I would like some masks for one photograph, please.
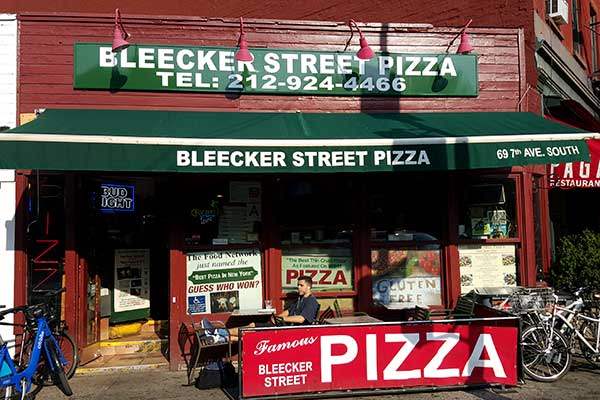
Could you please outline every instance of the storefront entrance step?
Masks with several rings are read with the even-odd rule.
[[[141,354],[167,351],[169,341],[168,338],[160,337],[155,334],[146,334],[136,336],[104,341],[99,342],[99,353],[104,356],[123,354]]]
[[[106,356],[102,356],[95,360],[87,364],[83,367],[78,368],[76,373],[79,375],[88,375],[113,373],[142,371],[160,369],[168,369],[169,365],[167,360],[164,355],[158,352],[153,353],[135,354],[119,354]]]
[[[153,320],[151,319],[142,325],[141,332],[142,334],[151,332],[168,334],[169,326],[169,320]]]

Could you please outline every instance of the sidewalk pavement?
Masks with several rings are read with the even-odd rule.
[[[186,381],[185,373],[162,370],[90,376],[76,376],[70,381],[74,394],[70,399],[79,400],[100,400],[104,399],[133,400],[166,400],[170,399],[187,400],[227,400],[228,398],[222,390],[199,390],[192,386],[183,386]],[[386,400],[396,399],[405,400],[427,400],[431,399],[456,400],[504,400],[513,399],[523,400],[554,399],[558,400],[591,399],[600,399],[600,371],[591,369],[583,362],[575,362],[572,370],[556,383],[540,383],[527,380],[524,385],[504,391],[490,389],[466,391],[449,391],[433,393],[424,393],[389,395],[354,398],[351,399]],[[35,400],[54,400],[65,399],[61,392],[54,387],[44,388]]]

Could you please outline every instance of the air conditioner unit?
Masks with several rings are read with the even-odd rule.
[[[567,0],[549,0],[547,4],[548,4],[548,16],[553,19],[556,24],[567,24],[569,20],[569,6]]]

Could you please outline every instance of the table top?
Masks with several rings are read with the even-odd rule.
[[[270,316],[270,315],[275,313],[277,311],[274,309],[244,309],[240,310],[234,310],[231,314],[232,317],[239,316]]]
[[[383,322],[378,319],[371,316],[365,315],[361,315],[359,316],[350,316],[335,318],[325,319],[325,323],[330,324],[349,324],[368,323],[372,323]]]

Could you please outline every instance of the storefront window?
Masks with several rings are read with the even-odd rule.
[[[371,242],[390,242],[407,241],[412,242],[437,241],[442,235],[443,228],[447,219],[447,196],[445,179],[436,175],[432,176],[387,176],[370,178],[367,185],[370,234]]]
[[[517,237],[516,212],[516,203],[515,180],[508,178],[483,178],[469,181],[462,192],[462,198],[460,204],[460,211],[461,219],[458,229],[459,237],[465,239],[501,239]]]
[[[372,291],[374,304],[383,306],[389,309],[395,309],[410,308],[416,305],[422,306],[441,305],[441,281],[440,274],[441,258],[440,249],[420,250],[379,248],[371,251]]]
[[[352,246],[355,214],[353,212],[354,186],[351,180],[343,178],[306,179],[292,179],[278,182],[277,219],[280,226],[280,234],[282,249],[282,291],[293,292],[296,288],[297,278],[302,275],[312,276],[314,292],[349,292],[354,290],[353,268],[354,264]]]
[[[447,181],[443,175],[424,175],[380,176],[369,180],[367,185],[371,251],[372,296],[373,304],[391,309],[410,308],[416,306],[432,306],[441,305],[441,254],[439,241],[447,222]]]
[[[262,190],[260,182],[242,181],[226,181],[222,182],[204,183],[201,190],[194,190],[184,202],[183,215],[185,230],[184,240],[186,245],[215,245],[246,244],[258,242],[262,211],[261,206]]]

